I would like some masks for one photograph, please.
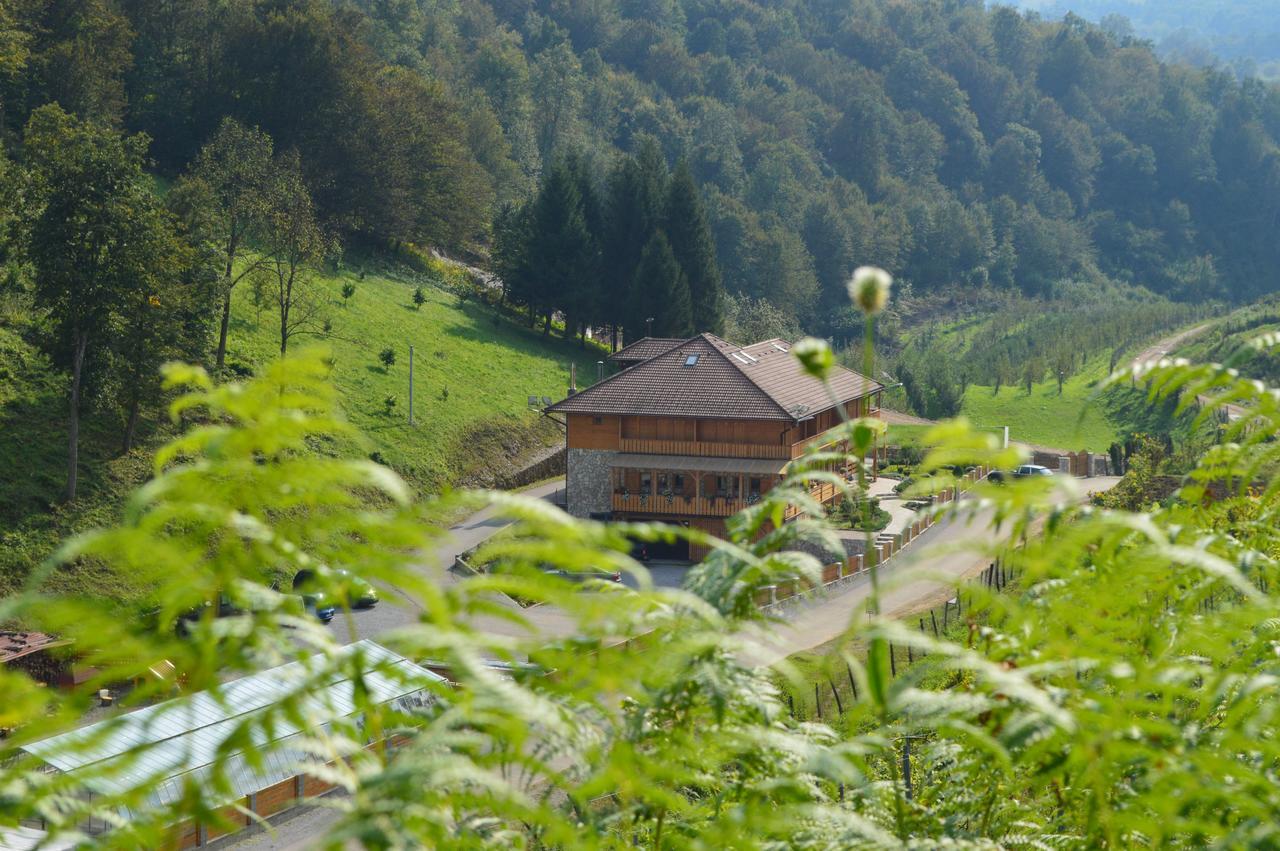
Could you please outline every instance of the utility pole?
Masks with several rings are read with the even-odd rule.
[[[414,345],[409,345],[409,381],[408,422],[410,426],[414,426]]]

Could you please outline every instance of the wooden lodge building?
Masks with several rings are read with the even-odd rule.
[[[623,370],[549,407],[546,412],[565,417],[567,436],[566,509],[575,516],[600,519],[653,520],[691,525],[719,535],[724,533],[724,519],[751,504],[781,480],[790,463],[810,448],[840,442],[840,413],[824,385],[804,372],[787,341],[776,339],[739,347],[707,332],[688,339],[643,338],[610,356]],[[882,384],[838,366],[829,379],[836,399],[849,417],[878,416]],[[682,544],[665,551],[650,547],[651,557],[697,560],[705,555]],[[825,502],[837,496],[831,485],[815,486],[814,495]]]

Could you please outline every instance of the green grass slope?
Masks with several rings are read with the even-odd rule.
[[[1064,382],[1063,391],[1059,396],[1056,380],[1034,383],[1029,395],[1024,385],[1001,387],[998,395],[991,386],[970,385],[965,392],[961,412],[977,426],[990,427],[1009,426],[1011,440],[1066,450],[1087,450],[1104,453],[1112,443],[1120,439],[1124,428],[1110,417],[1105,406],[1095,396],[1099,383],[1106,377],[1107,361],[1103,355],[1089,361],[1076,375]]]
[[[518,469],[529,458],[564,439],[561,427],[527,407],[528,395],[562,398],[567,387],[570,361],[577,361],[580,386],[591,381],[603,352],[554,337],[549,340],[503,316],[464,289],[450,290],[441,278],[398,268],[364,276],[349,271],[319,279],[331,333],[294,338],[291,349],[314,345],[328,346],[334,359],[334,381],[346,416],[358,432],[353,449],[390,465],[426,494],[451,485],[487,485]],[[150,412],[134,452],[120,454],[121,423],[111,414],[91,410],[83,420],[81,490],[74,506],[58,504],[65,477],[66,378],[29,339],[30,321],[19,310],[0,315],[0,467],[6,474],[0,493],[0,595],[13,591],[68,534],[116,521],[127,494],[149,477],[154,450],[173,433],[160,412]],[[256,308],[247,282],[236,292],[227,364],[247,371],[277,356],[279,347],[273,311]],[[84,568],[53,573],[49,585],[62,590],[90,590],[97,595],[115,596],[104,578],[87,579]],[[415,345],[415,426],[407,425],[409,343]],[[340,293],[343,281],[354,281],[358,291],[344,306]],[[396,351],[396,363],[385,368],[377,356],[388,346]],[[421,284],[427,302],[415,309],[412,292]],[[389,415],[383,400],[395,395],[397,403]]]
[[[563,440],[561,427],[528,408],[528,396],[563,398],[568,386],[570,361],[578,364],[579,386],[594,380],[596,362],[606,356],[601,350],[543,336],[504,317],[473,295],[423,283],[422,276],[404,270],[366,275],[362,281],[354,269],[317,280],[325,299],[324,313],[331,326],[329,334],[297,336],[290,343],[291,351],[319,343],[332,350],[334,379],[346,417],[366,437],[366,449],[426,491],[452,484],[487,484],[538,449]],[[278,321],[272,309],[256,310],[249,285],[241,285],[235,293],[227,362],[253,365],[275,357],[279,350]],[[414,346],[415,426],[408,425],[409,345]],[[379,354],[389,347],[395,352],[396,362],[388,367],[379,362]],[[346,282],[356,285],[356,293],[344,304],[340,290]],[[415,307],[413,293],[420,284],[427,301]],[[395,397],[395,406],[388,411],[387,397]]]

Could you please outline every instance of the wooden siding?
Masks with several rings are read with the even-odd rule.
[[[260,815],[267,817],[289,808],[294,805],[296,798],[297,782],[293,777],[258,792],[255,798],[256,812]]]
[[[567,415],[567,441],[570,448],[620,451],[647,454],[766,459],[797,459],[810,446],[821,446],[835,441],[838,437],[832,433],[841,423],[838,413],[833,407],[791,428],[783,428],[780,423],[771,421],[644,417],[632,416],[595,416],[583,414]],[[878,409],[870,409],[867,398],[846,403],[846,412],[853,417],[878,415]]]
[[[619,418],[615,416],[595,416],[579,414],[572,414],[567,417],[567,439],[569,448],[605,450],[619,450]]]

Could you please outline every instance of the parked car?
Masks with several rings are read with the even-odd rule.
[[[305,611],[324,623],[330,622],[335,615],[336,609],[332,606],[319,603],[314,594],[301,593],[301,597]],[[206,610],[213,606],[212,601],[207,601],[201,606],[196,607],[179,616],[176,626],[179,635],[186,635],[193,624],[203,617]],[[237,606],[225,595],[220,595],[215,616],[217,618],[230,617],[245,614],[245,610]]]
[[[371,608],[379,602],[379,595],[374,586],[362,578],[352,574],[347,569],[336,569],[334,574],[340,584],[346,587],[351,606],[358,609]]]
[[[1047,468],[1039,465],[1027,464],[1019,467],[1013,473],[1014,477],[1021,478],[1035,476],[1052,476],[1053,472]]]
[[[615,582],[622,582],[621,573],[617,571],[610,573],[595,571],[587,571],[573,572],[555,568],[546,568],[543,573],[578,582],[593,580],[605,580]]]

